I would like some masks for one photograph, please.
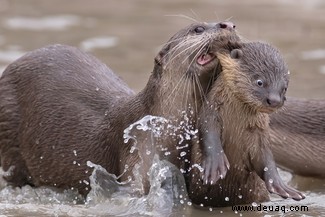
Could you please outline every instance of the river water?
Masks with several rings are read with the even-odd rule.
[[[247,39],[266,41],[278,47],[284,55],[291,71],[291,79],[288,94],[290,96],[325,99],[325,2],[321,0],[248,0],[244,1],[228,0],[188,0],[166,0],[162,1],[128,0],[91,0],[46,0],[0,0],[0,73],[10,63],[28,51],[50,44],[57,43],[73,45],[92,53],[104,62],[126,81],[134,90],[140,91],[145,85],[153,66],[153,60],[159,49],[176,31],[195,20],[204,21],[218,21],[228,19],[234,22],[239,33]],[[60,192],[47,188],[34,189],[27,186],[20,189],[13,189],[0,180],[0,217],[9,216],[141,216],[149,215],[158,216],[287,216],[325,216],[325,180],[298,177],[281,170],[282,177],[292,185],[297,187],[307,195],[306,199],[299,202],[272,197],[272,201],[263,205],[276,207],[307,206],[309,211],[300,212],[290,211],[257,212],[233,211],[230,207],[211,210],[203,210],[192,206],[182,189],[163,189],[156,186],[147,197],[136,197],[133,192],[138,187],[128,188],[122,183],[117,183],[113,177],[94,164],[99,174],[93,173],[93,190],[85,205],[73,191]],[[161,180],[151,180],[158,185],[163,180],[179,177],[176,181],[182,186],[181,175],[168,163],[156,160],[151,173]],[[98,174],[112,181],[107,189],[121,189],[108,198],[105,190],[99,184]]]

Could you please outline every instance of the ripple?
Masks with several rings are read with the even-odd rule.
[[[320,73],[325,75],[325,65],[321,65],[323,66],[320,66]]]
[[[118,43],[118,38],[114,37],[109,37],[111,36],[105,37],[106,36],[102,37],[96,37],[87,39],[81,42],[80,45],[81,49],[85,50],[86,51],[91,51],[98,48],[107,48],[116,46]]]
[[[17,59],[23,55],[25,54],[25,52],[17,50],[0,50],[0,61],[3,62],[8,62],[8,63],[13,61]]]
[[[305,60],[312,60],[325,59],[325,49],[315,49],[317,50],[306,51],[301,53],[301,58]]]
[[[20,16],[9,18],[5,20],[5,24],[7,28],[14,29],[35,30],[33,31],[48,30],[64,30],[72,26],[78,25],[81,21],[81,20],[78,16],[70,15],[57,15],[57,16],[35,17],[24,17]]]

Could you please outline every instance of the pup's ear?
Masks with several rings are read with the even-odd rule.
[[[233,49],[230,53],[231,58],[234,59],[240,59],[243,55],[243,51],[239,49]]]

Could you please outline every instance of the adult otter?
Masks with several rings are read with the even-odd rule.
[[[214,54],[221,45],[240,40],[234,30],[234,25],[228,21],[219,23],[199,23],[193,24],[181,30],[170,39],[155,58],[155,65],[146,87],[136,96],[131,89],[107,67],[94,57],[79,50],[68,46],[58,45],[50,46],[30,52],[8,66],[0,79],[0,142],[1,164],[4,170],[9,172],[4,178],[14,186],[21,186],[27,184],[38,186],[43,185],[78,189],[79,193],[86,195],[89,190],[88,182],[91,170],[85,163],[90,161],[103,167],[109,172],[118,175],[124,174],[120,180],[125,180],[132,176],[132,168],[140,160],[137,152],[130,154],[131,144],[123,144],[123,130],[132,123],[147,115],[158,115],[181,122],[184,118],[184,113],[195,122],[196,112],[199,108],[204,96],[208,90],[214,74],[219,70],[218,61]],[[189,147],[182,150],[177,149],[178,142],[173,138],[167,138],[164,142],[171,154],[167,156],[160,154],[178,167],[182,164],[180,152],[187,152]],[[144,159],[144,164],[141,168],[142,175],[146,176],[150,163],[150,159]],[[144,183],[145,189],[148,190],[148,183]]]
[[[202,110],[203,140],[203,155],[196,154],[200,149],[199,144],[193,145],[193,165],[196,166],[202,156],[207,160],[206,153],[215,151],[214,156],[222,159],[217,168],[227,168],[228,158],[230,166],[228,173],[211,173],[209,177],[203,177],[213,181],[208,185],[202,186],[201,174],[193,168],[191,173],[189,187],[189,195],[194,203],[209,206],[226,206],[256,202],[261,202],[269,200],[267,191],[278,194],[284,198],[290,197],[298,201],[304,198],[301,193],[285,184],[281,179],[277,171],[270,148],[269,121],[269,113],[275,111],[283,105],[288,84],[288,69],[279,51],[266,43],[242,43],[242,48],[222,52],[217,56],[223,69],[207,96],[209,104]]]
[[[325,101],[323,100],[302,99],[289,97],[287,100],[283,109],[276,113],[271,114],[270,119],[271,148],[276,162],[279,166],[292,172],[299,175],[325,178]]]

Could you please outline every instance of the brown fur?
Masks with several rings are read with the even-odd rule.
[[[299,175],[325,178],[325,101],[323,100],[302,99],[296,98],[288,98],[283,109],[280,111],[271,115],[270,121],[271,147],[276,163],[281,167]]]
[[[204,158],[201,150],[209,148],[213,150],[215,145],[222,146],[223,150],[216,157],[222,156],[224,152],[229,161],[230,167],[225,176],[213,183],[202,184],[202,175],[194,166],[190,179],[189,194],[194,203],[209,206],[226,206],[256,202],[261,202],[269,200],[268,191],[276,193],[285,198],[291,197],[297,200],[304,198],[302,194],[283,183],[277,171],[270,148],[269,123],[269,118],[268,114],[282,106],[285,99],[285,93],[288,83],[288,71],[286,65],[278,51],[269,45],[261,43],[247,43],[238,51],[224,52],[218,55],[221,64],[223,69],[208,95],[209,104],[205,107],[203,114],[208,114],[202,125],[208,125],[207,131],[203,131],[203,148],[195,145],[192,152],[193,164],[200,164]],[[206,138],[216,130],[221,139],[221,144],[210,143]],[[217,126],[209,130],[209,126],[214,126],[208,122],[219,120],[213,124]],[[264,81],[262,86],[257,85],[259,80]],[[269,182],[270,178],[274,182]]]
[[[176,124],[180,123],[183,119],[183,110],[192,120],[194,128],[195,124],[196,114],[218,68],[218,62],[216,58],[207,64],[198,64],[197,59],[201,54],[215,53],[220,45],[239,40],[232,26],[228,23],[196,23],[185,28],[173,36],[156,57],[153,71],[146,86],[140,93],[136,94],[118,77],[108,68],[94,57],[75,48],[62,45],[53,45],[30,52],[7,67],[0,80],[0,144],[1,164],[4,170],[9,172],[4,178],[14,186],[21,186],[27,184],[38,186],[46,185],[62,188],[77,188],[81,194],[86,195],[91,188],[86,184],[92,171],[85,163],[90,161],[103,167],[109,172],[118,175],[124,174],[120,180],[125,180],[132,176],[132,170],[135,164],[140,161],[138,152],[130,153],[131,143],[123,144],[123,130],[132,123],[147,115],[156,115],[175,120]],[[165,158],[180,168],[184,162],[178,152],[190,150],[178,150],[175,145],[179,142],[174,138],[164,138],[164,144],[172,154],[166,157],[162,152],[157,151],[161,157]],[[146,192],[148,187],[146,175],[151,164],[150,159],[143,159],[144,164],[141,168]],[[144,143],[138,150],[143,153],[146,147]],[[144,135],[138,139],[145,141]],[[129,169],[123,173],[127,164]]]

